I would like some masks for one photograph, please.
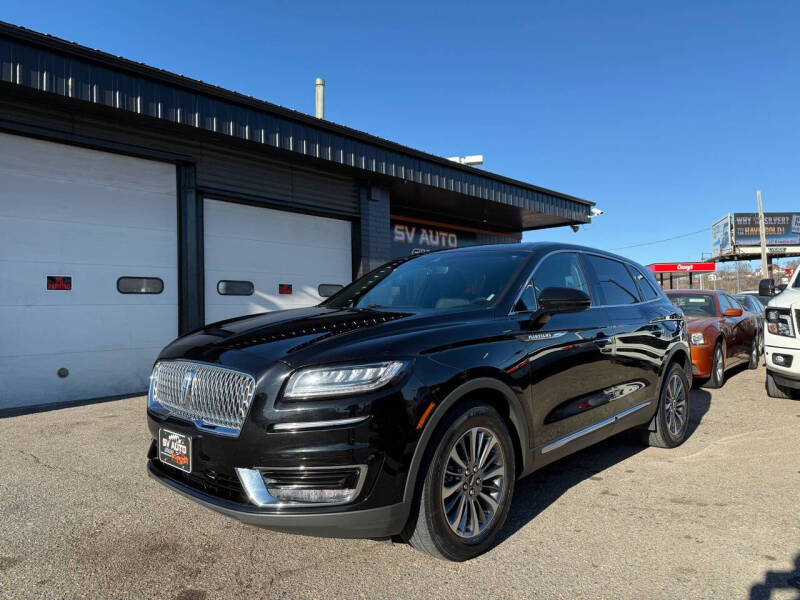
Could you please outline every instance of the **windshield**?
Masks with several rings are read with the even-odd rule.
[[[673,294],[669,293],[668,297],[673,304],[681,309],[686,316],[696,316],[711,317],[716,316],[716,307],[714,301],[713,296],[709,294]]]
[[[465,307],[487,307],[495,304],[515,278],[529,256],[526,252],[513,253],[486,251],[431,253],[386,264],[349,285],[321,305],[336,308],[366,308],[451,309]]]

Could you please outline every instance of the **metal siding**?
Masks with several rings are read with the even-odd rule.
[[[531,211],[559,216],[577,222],[589,222],[590,203],[499,181],[479,172],[472,173],[447,166],[379,145],[357,141],[345,135],[267,112],[270,106],[264,103],[264,110],[213,97],[191,89],[153,80],[139,73],[114,70],[83,58],[32,45],[11,37],[0,37],[0,74],[3,80],[42,91],[83,100],[256,142],[389,176],[523,208]],[[496,193],[498,185],[508,192]]]

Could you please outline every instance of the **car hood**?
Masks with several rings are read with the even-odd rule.
[[[364,359],[364,356],[347,356],[348,349],[357,346],[363,348],[368,342],[422,330],[426,331],[474,319],[476,310],[447,312],[426,310],[405,311],[366,309],[333,309],[319,306],[315,307],[277,311],[233,319],[208,325],[176,340],[164,349],[160,358],[178,358],[223,364],[256,371],[276,361],[281,361],[291,366],[331,360],[331,356],[338,354],[344,359]],[[380,350],[366,357],[369,360],[380,360]]]
[[[710,326],[718,327],[721,317],[690,316],[685,316],[688,330],[694,332],[701,331]]]
[[[796,304],[800,304],[800,290],[786,287],[786,289],[774,297],[769,301],[768,306],[773,307],[779,307],[788,308]]]

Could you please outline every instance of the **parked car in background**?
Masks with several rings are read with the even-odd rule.
[[[776,288],[772,279],[762,279],[759,289],[762,295],[772,298],[765,311],[766,325],[765,335],[766,389],[768,396],[775,398],[800,398],[800,339],[798,339],[798,325],[800,325],[800,283],[797,278],[800,270],[796,269],[792,275],[789,284],[784,291],[776,295]]]
[[[626,429],[639,428],[644,443],[669,449],[684,442],[690,415],[691,363],[684,316],[674,308],[646,269],[619,256],[573,245],[536,243],[476,247],[441,251],[393,261],[362,277],[316,307],[271,312],[214,323],[176,340],[162,351],[152,373],[147,412],[151,440],[147,469],[154,479],[203,505],[247,523],[291,532],[342,537],[383,538],[400,535],[418,550],[449,560],[467,560],[490,548],[507,519],[516,480],[549,463]]]
[[[737,296],[751,296],[757,299],[762,306],[766,307],[769,302],[772,298],[772,296],[764,296],[760,294],[758,290],[748,290],[737,293]]]
[[[741,293],[733,297],[741,304],[743,308],[757,317],[758,327],[758,342],[760,355],[764,355],[764,341],[765,319],[765,304],[761,303],[757,296]]]
[[[760,356],[758,337],[758,323],[757,316],[747,311],[730,295],[722,291],[708,290],[690,290],[668,290],[666,293],[670,300],[684,312],[688,327],[694,377],[704,380],[703,386],[711,388],[719,388],[724,384],[726,369],[746,362],[751,370],[757,368]]]

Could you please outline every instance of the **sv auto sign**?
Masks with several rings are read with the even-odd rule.
[[[477,241],[477,236],[474,232],[462,231],[457,231],[435,225],[398,221],[392,221],[392,258],[400,258],[405,256],[443,249],[474,245]]]

